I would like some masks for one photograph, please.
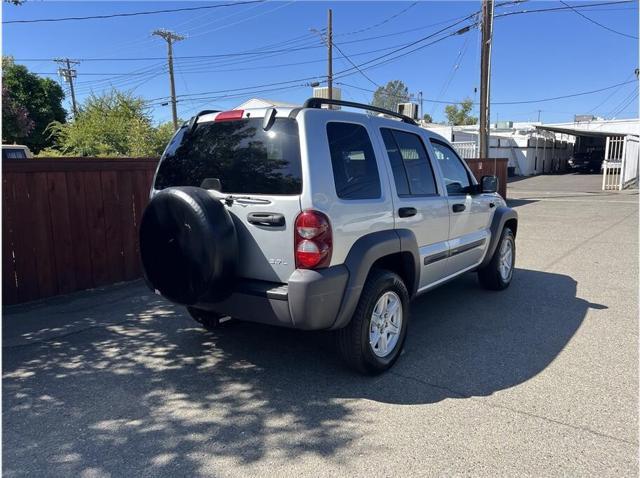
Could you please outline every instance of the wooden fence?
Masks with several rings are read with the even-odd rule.
[[[2,242],[3,280],[3,304],[13,304],[100,286],[140,277],[141,270],[139,259],[138,226],[142,211],[146,205],[152,179],[157,163],[156,159],[57,158],[53,159],[3,160]],[[465,159],[479,181],[483,175],[498,175],[501,194],[506,197],[507,159]]]
[[[482,176],[489,175],[494,175],[498,177],[498,181],[499,187],[498,191],[502,197],[506,199],[507,195],[507,173],[508,159],[504,158],[492,159],[482,159],[475,158],[471,159],[465,159],[466,162],[478,181],[480,181]]]
[[[140,158],[122,159],[84,158],[5,160],[2,165],[3,183],[2,220],[3,304],[13,304],[137,278],[141,275],[138,246],[138,226],[141,214],[146,205],[157,159]]]

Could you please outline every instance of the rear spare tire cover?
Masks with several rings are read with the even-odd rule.
[[[230,294],[233,282],[237,260],[237,239],[233,221],[223,204],[204,189],[193,187],[173,187],[162,190],[151,199],[143,214],[140,229],[140,248],[142,263],[146,280],[165,297],[177,303],[188,305],[222,300]]]

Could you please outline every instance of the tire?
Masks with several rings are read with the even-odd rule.
[[[395,362],[401,353],[407,333],[409,314],[409,294],[403,281],[397,274],[384,270],[375,269],[369,274],[362,291],[357,307],[351,320],[346,327],[337,331],[339,351],[344,361],[352,368],[361,373],[373,375],[389,369]],[[400,326],[398,332],[395,336],[382,334],[392,342],[393,346],[389,343],[385,354],[382,348],[382,336],[378,333],[380,339],[372,345],[370,340],[378,329],[376,324],[372,325],[373,314],[378,302],[386,300],[387,305],[392,306],[394,299],[398,301],[397,309],[400,313],[400,319],[398,324],[398,315],[395,316],[395,324]],[[384,319],[393,326],[394,315]]]
[[[195,321],[199,323],[207,329],[212,329],[220,327],[220,319],[224,317],[223,315],[217,313],[212,311],[208,311],[191,307],[186,307],[189,314]]]
[[[162,190],[151,199],[143,214],[140,227],[140,251],[145,278],[152,288],[157,290],[165,297],[174,302],[185,305],[194,305],[200,302],[215,302],[228,296],[232,290],[238,256],[238,248],[235,226],[229,213],[221,202],[204,189],[193,187],[176,187]]]
[[[478,276],[480,284],[485,288],[491,290],[503,290],[507,288],[512,281],[515,267],[516,249],[514,236],[511,228],[505,227],[501,234],[500,240],[489,263],[483,268],[478,270]],[[507,274],[505,274],[505,268],[501,268],[501,258],[505,248],[510,248],[510,266]],[[508,261],[508,256],[503,258]]]

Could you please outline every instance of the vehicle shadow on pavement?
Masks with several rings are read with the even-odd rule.
[[[569,276],[518,269],[512,286],[505,292],[484,292],[471,273],[414,301],[409,336],[405,352],[390,373],[375,377],[363,377],[346,370],[338,359],[332,333],[309,333],[233,321],[214,331],[206,331],[185,315],[184,310],[152,295],[137,304],[133,319],[34,344],[4,348],[3,377],[3,471],[5,476],[103,474],[193,476],[218,467],[255,463],[270,457],[296,460],[308,455],[339,458],[358,451],[359,425],[366,413],[359,398],[397,405],[434,403],[444,399],[486,395],[523,383],[545,369],[567,344],[584,319],[590,307],[601,307],[576,297],[576,282]]]

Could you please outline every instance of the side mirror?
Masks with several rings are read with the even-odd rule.
[[[497,176],[483,176],[481,179],[480,190],[481,188],[481,193],[494,193],[498,191],[498,180]]]

